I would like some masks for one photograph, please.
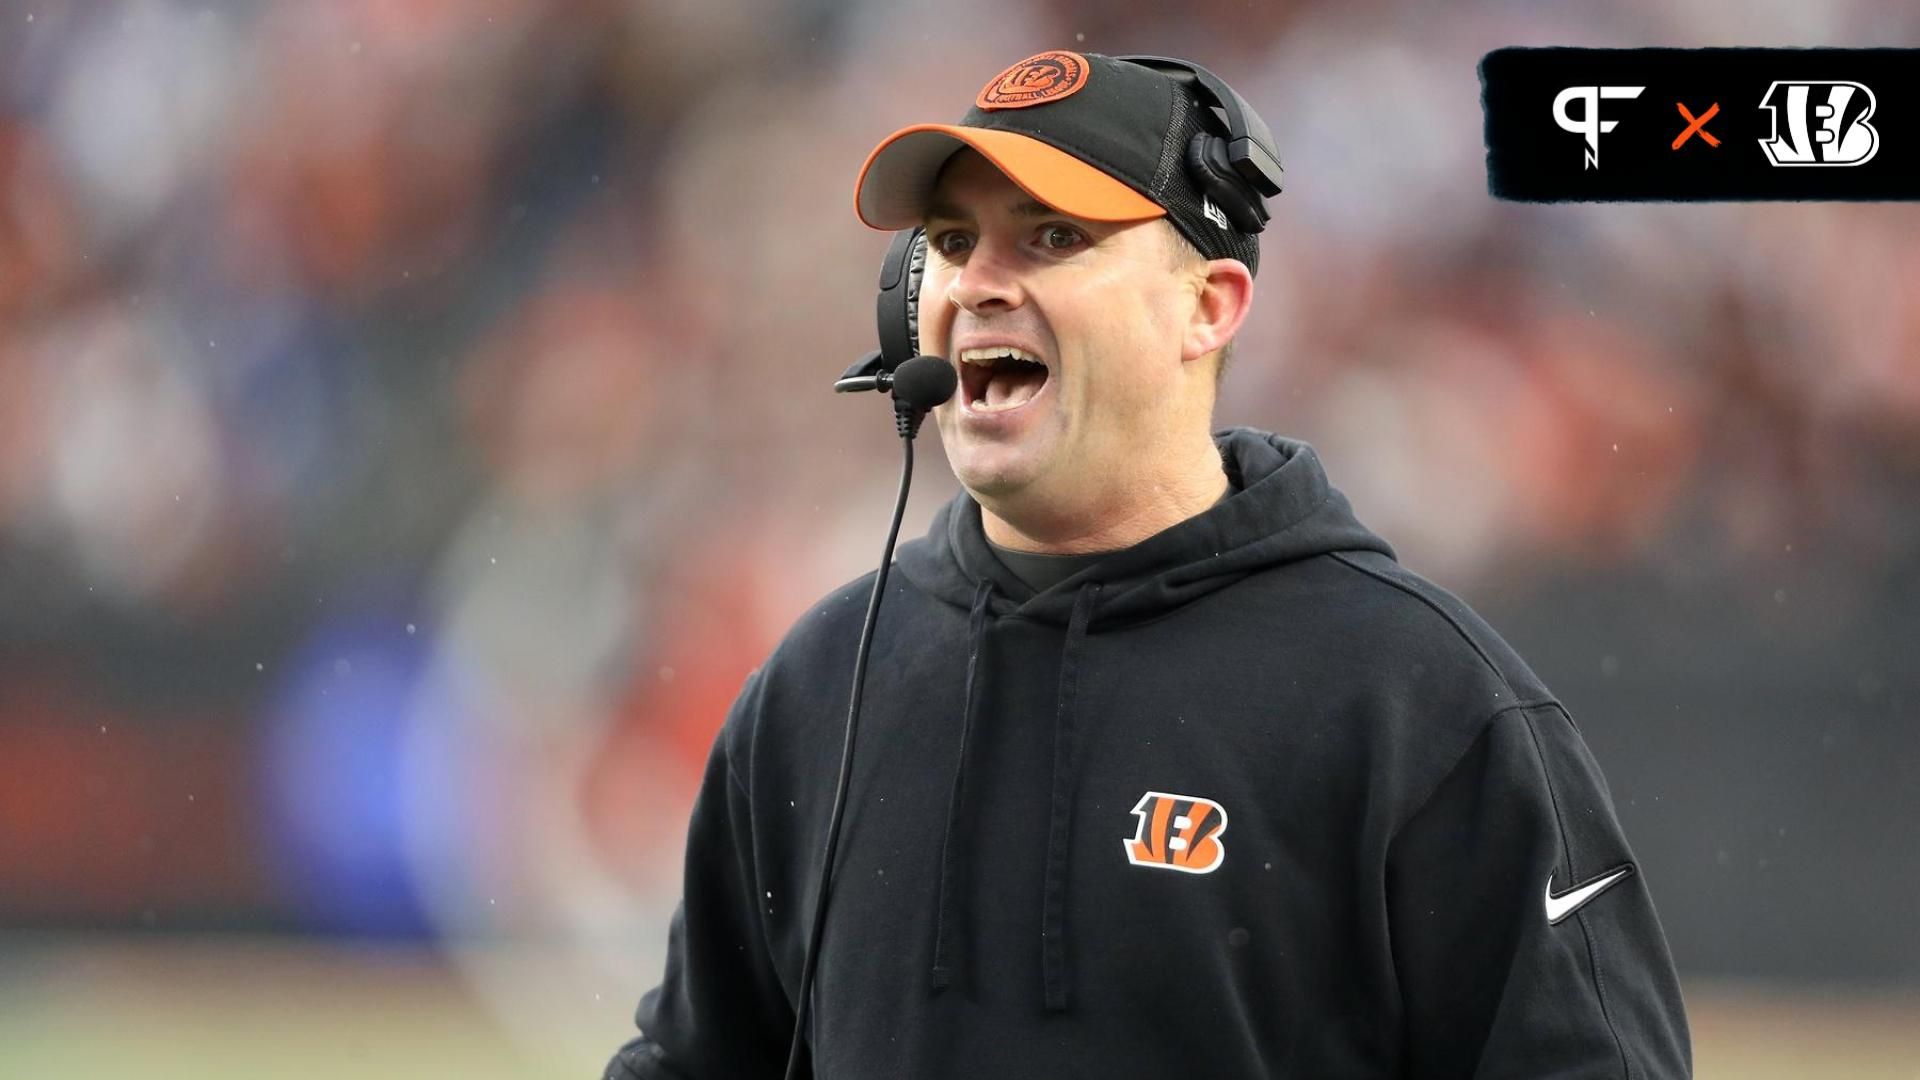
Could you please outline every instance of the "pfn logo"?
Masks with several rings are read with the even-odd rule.
[[[1866,163],[1877,153],[1878,131],[1867,122],[1875,110],[1875,96],[1864,84],[1844,81],[1776,81],[1771,84],[1759,105],[1769,113],[1773,134],[1759,144],[1773,166],[1854,166]],[[1782,112],[1786,121],[1783,132]]]
[[[1224,848],[1219,838],[1227,826],[1227,813],[1221,805],[1208,799],[1168,793],[1148,791],[1131,811],[1139,820],[1134,838],[1122,841],[1128,858],[1133,865],[1175,870],[1195,874],[1211,873],[1224,861]]]
[[[1597,169],[1599,140],[1601,134],[1613,131],[1619,123],[1613,120],[1602,121],[1599,116],[1601,99],[1636,99],[1645,88],[1641,86],[1587,86],[1566,88],[1559,93],[1553,104],[1554,119],[1563,130],[1584,136],[1587,146],[1584,169]],[[1584,102],[1583,114],[1578,120],[1569,115],[1568,107],[1575,99]]]

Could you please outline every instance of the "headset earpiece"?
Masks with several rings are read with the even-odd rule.
[[[882,370],[891,372],[907,360],[919,355],[918,340],[918,306],[928,249],[924,230],[917,227],[896,232],[883,261],[876,310]]]
[[[919,343],[919,311],[922,286],[928,253],[928,241],[924,231],[916,227],[913,231],[914,239],[910,247],[906,280],[905,320],[907,329],[907,338],[911,351],[908,359],[921,354]]]
[[[1248,191],[1245,182],[1233,168],[1226,139],[1201,130],[1189,143],[1186,161],[1188,172],[1196,188],[1218,208],[1238,231],[1251,234],[1262,232],[1270,218],[1263,202]]]

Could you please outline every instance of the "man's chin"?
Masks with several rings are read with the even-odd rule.
[[[1001,453],[988,455],[968,455],[960,461],[950,461],[956,479],[975,499],[985,505],[1017,500],[1033,486],[1034,470],[1024,456]]]
[[[956,479],[976,500],[984,505],[995,504],[1017,499],[1031,485],[1026,479],[1000,471],[956,470]]]
[[[963,436],[956,438],[944,426],[941,432],[950,467],[957,481],[982,505],[1033,497],[1037,482],[1042,478],[1053,440],[1035,437],[1046,433],[1029,431],[1019,438],[999,441]]]

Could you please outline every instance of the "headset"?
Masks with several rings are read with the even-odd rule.
[[[1251,234],[1262,232],[1271,218],[1263,200],[1281,193],[1282,170],[1269,127],[1245,100],[1217,76],[1198,64],[1176,58],[1128,54],[1114,59],[1148,67],[1174,78],[1206,107],[1211,123],[1204,121],[1187,148],[1186,167],[1196,189],[1218,206],[1238,231]],[[839,381],[868,380],[918,355],[918,307],[927,254],[925,231],[918,226],[895,233],[882,263],[876,309],[880,348],[849,368]]]
[[[1127,55],[1114,58],[1162,72],[1197,94],[1217,126],[1225,128],[1225,135],[1203,129],[1190,141],[1186,162],[1190,179],[1203,195],[1211,198],[1240,232],[1255,234],[1263,231],[1270,218],[1263,199],[1281,193],[1282,170],[1270,129],[1257,113],[1226,82],[1198,64],[1176,58],[1146,55]]]

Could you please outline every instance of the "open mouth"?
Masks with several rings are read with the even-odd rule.
[[[1050,377],[1047,366],[1025,350],[1009,346],[990,346],[961,350],[959,370],[964,403],[974,412],[999,412],[1018,408],[1034,398]]]

